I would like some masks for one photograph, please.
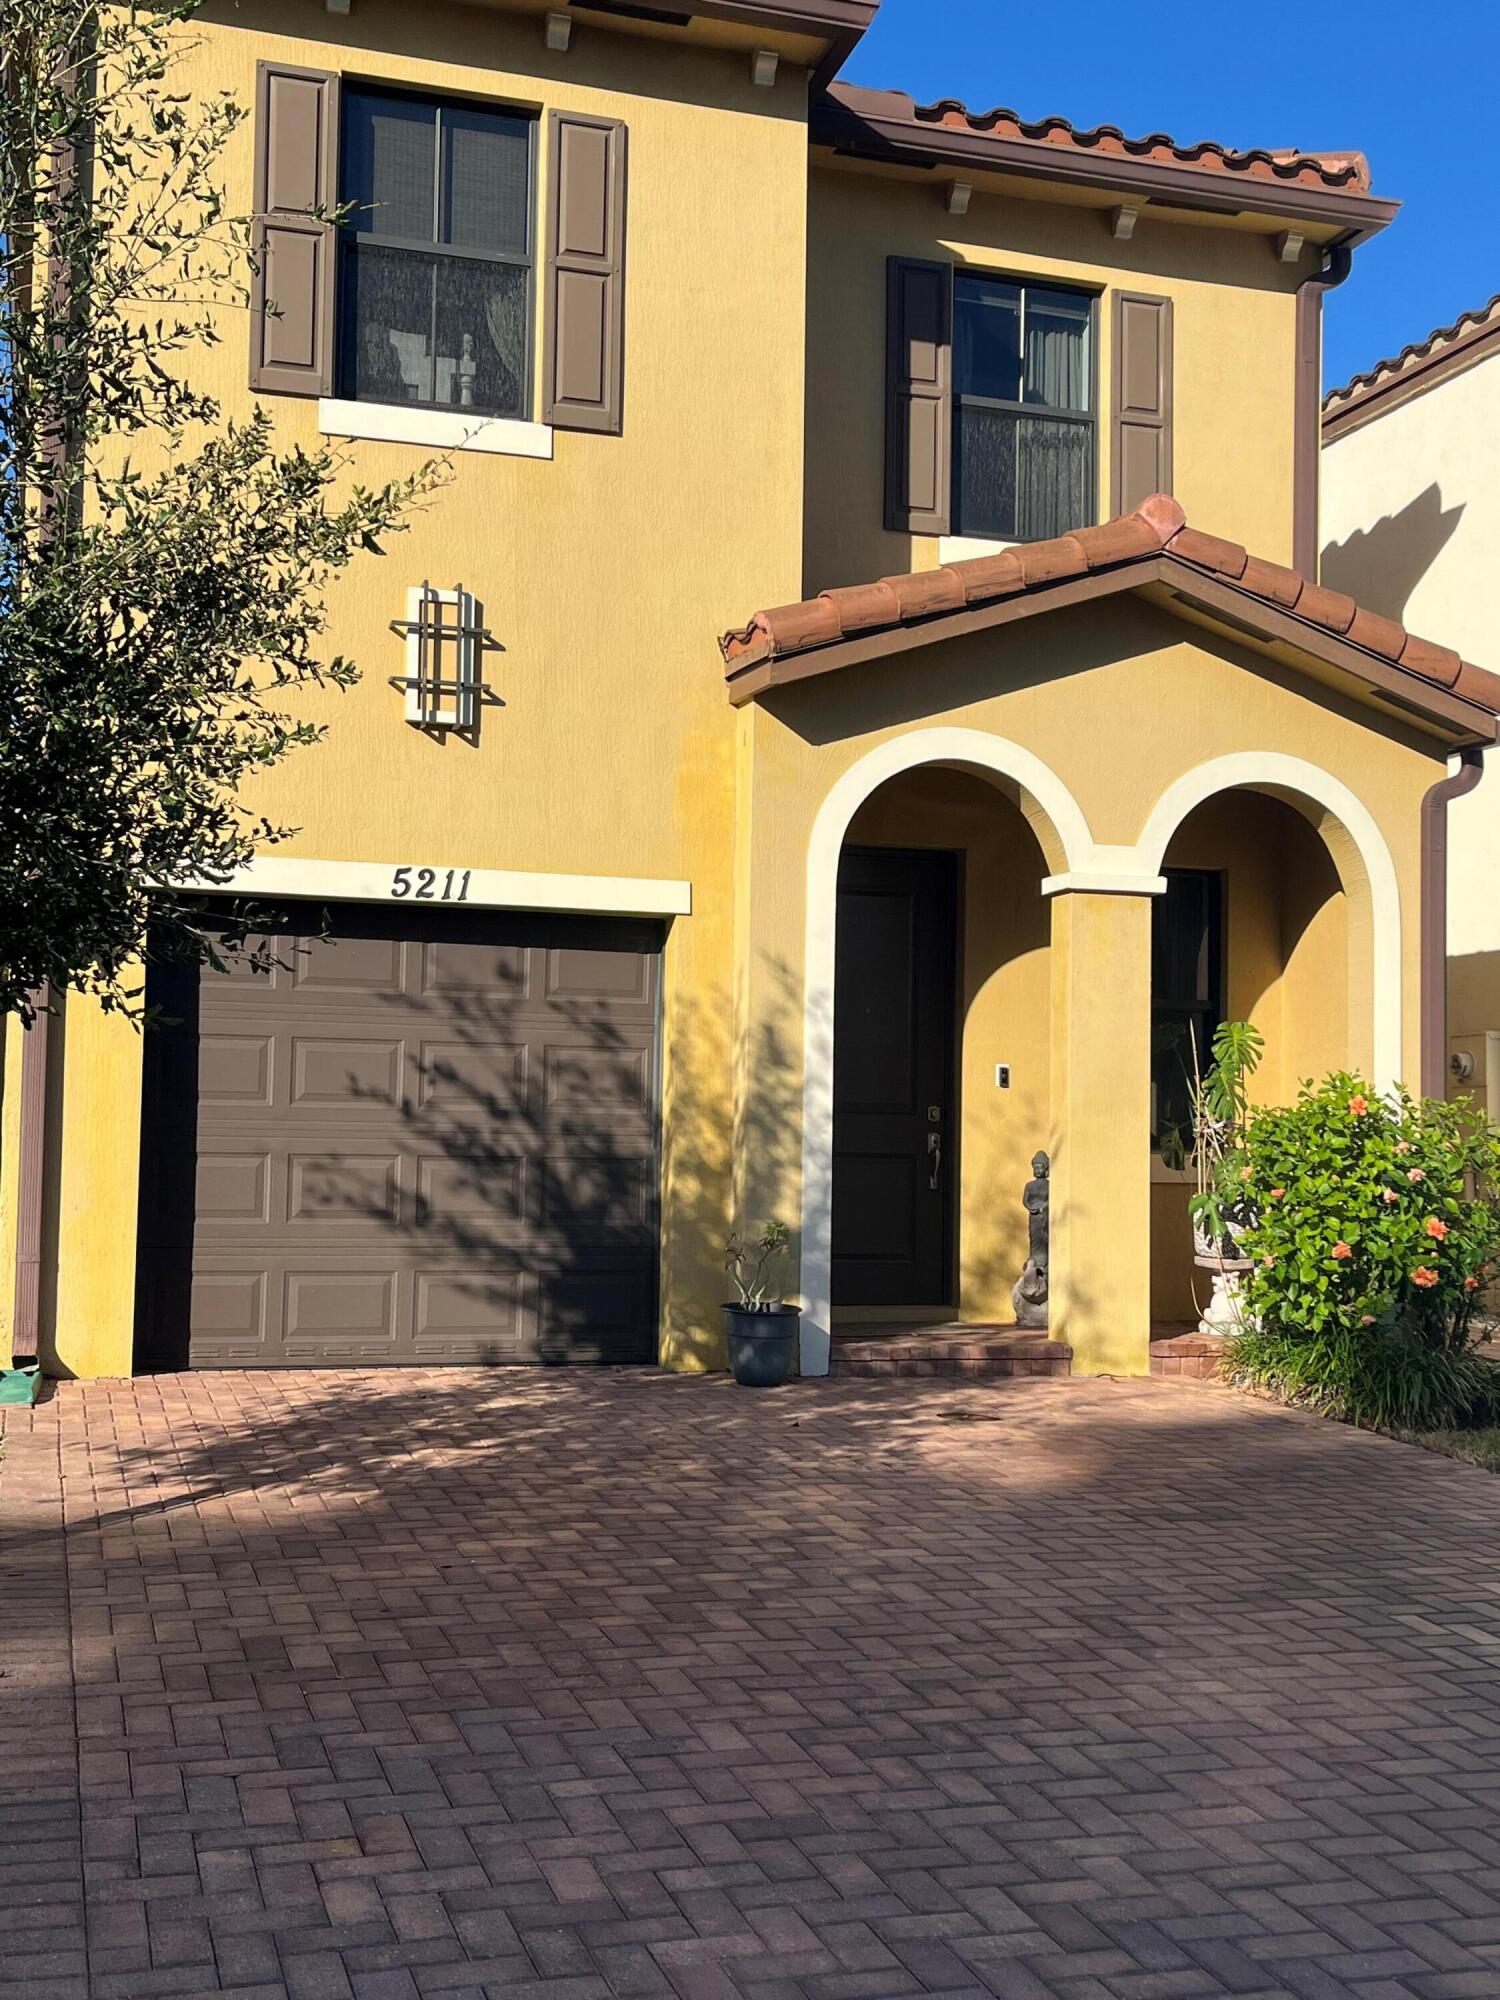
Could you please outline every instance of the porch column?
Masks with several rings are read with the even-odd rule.
[[[1050,1260],[1050,1336],[1072,1346],[1074,1374],[1148,1374],[1150,1311],[1150,1142],[1149,1119],[1152,909],[1156,883],[1121,888],[1074,887],[1062,876],[1052,881],[1052,1182]]]

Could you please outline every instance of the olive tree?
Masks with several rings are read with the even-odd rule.
[[[292,830],[259,817],[238,797],[244,782],[322,734],[298,713],[300,689],[353,684],[355,663],[324,651],[328,581],[370,551],[435,480],[434,469],[371,491],[327,450],[280,449],[264,411],[231,421],[201,384],[206,350],[245,333],[253,270],[250,223],[226,197],[224,150],[246,113],[231,97],[189,94],[179,74],[200,0],[142,7],[97,0],[0,0],[0,1009],[29,1017],[45,981],[140,1015],[139,961],[149,949],[201,960],[221,949],[185,884],[224,884],[254,853]]]

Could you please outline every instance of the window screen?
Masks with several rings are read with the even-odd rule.
[[[1088,295],[961,274],[955,281],[954,364],[955,532],[1009,541],[1042,540],[1095,520],[1095,423],[1093,403],[1093,304]]]
[[[1158,1151],[1178,1140],[1185,1147],[1190,1141],[1190,1081],[1194,1073],[1194,1048],[1200,1071],[1208,1067],[1213,1037],[1223,1018],[1223,876],[1216,871],[1166,870],[1167,890],[1154,900],[1152,952],[1152,1145]]]
[[[415,403],[514,417],[527,415],[532,285],[532,119],[467,105],[418,100],[380,92],[345,90],[341,201],[350,208],[343,232],[340,334],[343,393],[362,400]]]

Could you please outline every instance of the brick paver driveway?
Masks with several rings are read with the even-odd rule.
[[[678,1996],[678,2000],[859,2000],[920,1994],[1132,2000],[1500,1995],[1500,1480],[1441,1459],[1185,1384],[807,1385],[769,1396],[661,1376],[444,1375],[210,1376],[67,1389],[13,1433],[0,1477],[4,1538],[0,1949],[27,2000],[231,1993],[253,2000]],[[54,1514],[60,1455],[67,1535]]]

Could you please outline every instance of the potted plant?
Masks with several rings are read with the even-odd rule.
[[[1196,1263],[1216,1271],[1243,1270],[1249,1263],[1240,1253],[1240,1239],[1255,1219],[1247,1181],[1237,1178],[1233,1163],[1243,1155],[1249,1120],[1248,1082],[1260,1065],[1264,1049],[1263,1036],[1248,1022],[1221,1022],[1214,1034],[1208,1071],[1200,1070],[1196,1038],[1192,1038],[1193,1074],[1190,1083],[1190,1154],[1197,1188],[1190,1201]]]
[[[800,1309],[772,1296],[770,1273],[785,1251],[790,1233],[784,1223],[770,1222],[756,1241],[748,1245],[735,1233],[726,1244],[725,1265],[738,1295],[736,1301],[724,1306],[730,1365],[735,1381],[743,1386],[767,1388],[781,1386],[790,1375],[800,1320]]]

